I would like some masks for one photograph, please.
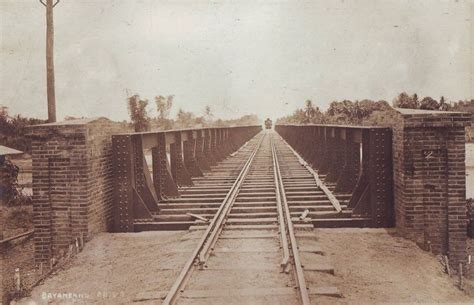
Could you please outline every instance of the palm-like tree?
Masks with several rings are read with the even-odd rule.
[[[314,118],[316,112],[314,108],[313,104],[311,100],[306,100],[305,103],[305,108],[304,112],[307,122],[312,121],[310,120]]]
[[[157,108],[158,115],[160,119],[167,119],[168,117],[173,104],[173,100],[174,96],[172,95],[169,96],[165,98],[165,97],[160,95],[155,97],[155,101]]]

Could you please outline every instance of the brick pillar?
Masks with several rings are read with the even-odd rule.
[[[35,233],[34,237],[35,247],[35,258],[37,262],[47,262],[63,249],[67,248],[74,239],[81,236],[88,238],[94,233],[108,230],[113,222],[112,206],[113,198],[113,171],[111,141],[111,134],[125,131],[127,127],[119,123],[113,123],[105,118],[76,120],[40,125],[30,128],[30,135],[32,142],[33,189],[33,214]]]
[[[402,109],[398,109],[400,122],[393,128],[394,184],[395,211],[396,225],[406,236],[436,253],[447,254],[454,265],[466,260],[466,228],[467,224],[465,190],[465,126],[470,123],[470,114],[463,113]]]

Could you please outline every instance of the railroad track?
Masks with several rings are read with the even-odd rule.
[[[284,141],[274,131],[268,130],[260,133],[243,148],[237,161],[233,161],[231,166],[233,175],[229,175],[229,169],[225,169],[222,176],[215,172],[217,185],[221,186],[220,197],[226,192],[222,202],[212,206],[214,213],[201,214],[189,229],[204,231],[197,245],[167,294],[162,304],[307,304],[316,303],[319,296],[332,297],[341,295],[335,287],[322,285],[318,277],[319,273],[334,274],[334,269],[325,259],[312,231],[313,225],[308,220],[312,215],[340,211],[339,202],[331,197],[330,191],[324,188],[315,173],[311,172]],[[323,206],[319,206],[310,200],[324,196]],[[212,179],[202,179],[208,183],[212,183]],[[324,205],[329,200],[333,206]],[[213,216],[211,221],[205,217]]]

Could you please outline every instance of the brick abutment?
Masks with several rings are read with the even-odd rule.
[[[405,236],[419,243],[422,247],[435,253],[447,255],[453,265],[457,267],[458,263],[466,263],[467,255],[466,249],[467,229],[466,198],[465,143],[465,127],[470,124],[470,114],[450,112],[399,109],[399,116],[400,122],[393,129],[394,202],[396,226]]]
[[[111,134],[127,131],[127,126],[101,118],[69,121],[31,127],[29,136],[32,140],[33,188],[33,219],[35,231],[34,239],[35,245],[35,262],[49,263],[50,259],[59,255],[68,249],[69,245],[77,239],[89,240],[94,233],[108,231],[112,225],[113,215],[113,171],[111,141]]]

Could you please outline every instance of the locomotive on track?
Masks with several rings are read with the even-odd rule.
[[[265,121],[265,128],[267,129],[271,129],[272,127],[272,120],[269,118],[268,117]]]

